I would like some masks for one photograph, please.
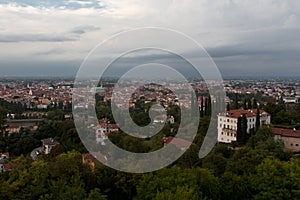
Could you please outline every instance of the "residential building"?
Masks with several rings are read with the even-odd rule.
[[[247,133],[250,133],[251,129],[255,129],[256,127],[256,117],[257,109],[251,109],[249,110],[234,110],[228,111],[225,113],[220,113],[218,116],[218,142],[226,143],[230,143],[237,140],[237,134],[238,118],[243,116],[244,115],[246,116],[247,120]],[[263,110],[260,110],[260,124],[263,125],[269,125],[271,122],[271,118],[270,114],[269,114]]]
[[[8,119],[6,122],[7,127],[6,130],[9,133],[19,132],[21,128],[25,128],[29,129],[33,131],[37,129],[39,124],[39,123],[43,121],[43,119],[13,119]]]
[[[163,137],[162,141],[164,145],[164,147],[170,144],[176,145],[175,146],[183,151],[186,151],[191,145],[195,145],[195,144],[189,141],[183,139],[170,136],[168,137]]]
[[[102,119],[99,121],[99,125],[95,127],[96,129],[96,141],[98,144],[105,145],[105,140],[109,139],[108,138],[108,135],[113,132],[115,133],[119,131],[119,127],[115,124],[110,124],[109,120],[107,119]]]
[[[59,142],[58,142],[52,138],[49,138],[41,140],[42,142],[42,146],[44,154],[49,154],[51,152],[52,148],[59,144]]]
[[[295,152],[300,152],[300,130],[292,129],[274,128],[272,128],[272,132],[274,133],[274,139],[277,141],[282,141],[284,145],[284,150]]]
[[[0,172],[8,171],[5,169],[6,163],[6,161],[9,157],[9,153],[7,152],[3,153],[0,153]]]

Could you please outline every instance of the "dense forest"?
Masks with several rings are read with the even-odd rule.
[[[251,136],[246,145],[238,150],[230,148],[226,145],[222,144],[217,145],[211,153],[205,159],[198,159],[197,154],[198,149],[194,147],[190,148],[180,159],[167,168],[155,172],[143,174],[130,174],[117,171],[104,166],[96,162],[95,169],[82,162],[82,154],[75,150],[53,155],[41,156],[37,161],[33,161],[27,156],[20,156],[9,161],[15,170],[1,174],[0,199],[7,199],[300,199],[300,159],[282,151],[282,144],[275,142],[269,128],[263,128],[258,131],[256,135]]]

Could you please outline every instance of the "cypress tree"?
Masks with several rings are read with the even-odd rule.
[[[249,99],[248,102],[248,109],[252,109],[253,108],[252,105],[251,99]]]
[[[243,104],[243,109],[246,110],[247,110],[247,104],[246,99],[244,99]]]
[[[253,103],[253,107],[252,105],[253,109],[257,109],[258,107],[257,101],[258,100],[254,99]]]
[[[258,131],[261,125],[260,122],[260,112],[259,108],[257,108],[256,117],[256,126],[255,124],[256,131]]]
[[[200,117],[203,117],[204,115],[204,99],[202,95],[201,97],[201,104],[200,113]]]
[[[244,145],[247,141],[247,118],[245,114],[242,115],[242,116],[238,118],[237,129],[237,141],[239,145]]]
[[[238,95],[239,94],[235,93],[234,105],[234,109],[239,109],[238,100]]]
[[[227,109],[225,110],[230,111],[230,103],[227,103]]]
[[[208,114],[208,98],[205,98],[205,106],[204,115],[207,116]]]
[[[207,102],[208,100],[207,106],[208,104],[207,111],[207,115],[210,116],[211,116],[212,112],[211,113],[212,109],[212,104],[210,95],[209,94],[208,98]]]

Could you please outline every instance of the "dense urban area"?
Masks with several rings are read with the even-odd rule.
[[[163,129],[151,138],[135,138],[123,132],[114,120],[111,108],[111,101],[115,80],[103,80],[94,88],[98,123],[90,127],[97,145],[106,145],[107,139],[122,148],[131,152],[142,153],[153,152],[167,145],[173,145],[185,152],[179,159],[169,166],[154,172],[141,174],[134,174],[117,171],[106,166],[96,159],[101,159],[104,164],[108,155],[101,154],[96,158],[95,152],[88,152],[79,137],[73,119],[72,109],[81,109],[72,105],[73,80],[36,80],[4,79],[0,81],[0,199],[159,199],[280,199],[300,199],[300,110],[300,79],[284,79],[240,80],[224,80],[226,96],[225,100],[210,96],[205,81],[191,81],[196,97],[195,107],[199,110],[200,120],[197,133],[192,144],[184,140],[175,138],[180,122],[180,105],[188,102],[180,102],[168,88],[153,84],[144,85],[133,94],[128,107],[133,121],[141,127],[150,123],[149,108],[156,103],[160,103],[166,110],[167,118],[159,116],[154,119],[154,123],[165,123]],[[217,143],[212,151],[205,157],[200,159],[198,155],[209,125],[214,119],[216,123],[215,129]],[[220,103],[224,103],[224,111],[212,117],[212,108]],[[121,91],[118,100],[123,102]]]

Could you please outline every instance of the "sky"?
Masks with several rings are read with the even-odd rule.
[[[223,76],[300,76],[300,1],[292,0],[161,0],[47,0],[40,1],[20,0],[0,0],[0,76],[74,76],[84,59],[95,46],[113,35],[121,32],[143,27],[161,27],[175,30],[187,35],[202,45],[217,65]],[[147,56],[158,62],[162,57],[158,52]],[[142,59],[138,54],[126,60],[134,63],[134,59]],[[106,52],[105,56],[113,56]],[[170,64],[175,60],[170,58]],[[129,45],[124,43],[119,45]]]

